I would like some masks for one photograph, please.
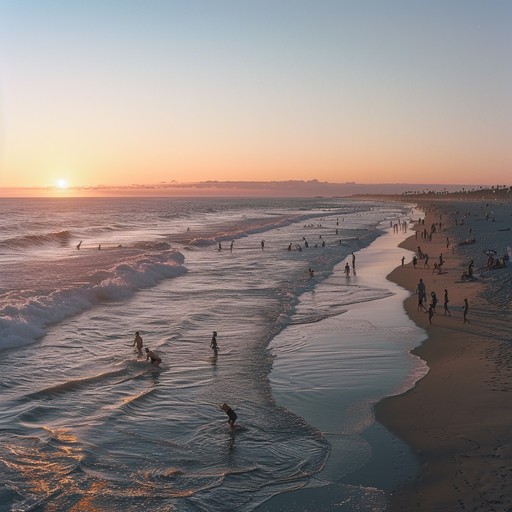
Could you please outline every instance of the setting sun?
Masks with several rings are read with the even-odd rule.
[[[56,181],[56,187],[63,190],[68,188],[68,181],[65,179],[59,179],[57,180]]]

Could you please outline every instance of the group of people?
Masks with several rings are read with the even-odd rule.
[[[432,322],[432,318],[436,311],[436,306],[438,302],[437,294],[433,291],[431,293],[431,300],[428,309],[425,304],[427,298],[426,285],[420,277],[416,290],[418,300],[417,311],[424,311],[428,313],[429,321],[430,325]],[[448,304],[449,304],[449,298],[447,288],[444,291],[444,315],[451,316]],[[465,298],[463,308],[463,319],[464,323],[470,323],[467,317],[469,308],[469,303],[467,298]]]
[[[155,367],[159,367],[162,360],[156,352],[151,350],[147,347],[145,347],[146,361],[151,361],[151,365]],[[143,340],[141,336],[139,330],[135,334],[135,338],[133,342],[132,346],[135,346],[139,356],[143,356]]]
[[[159,367],[162,360],[156,352],[145,346],[146,361],[150,360],[150,364],[155,367]],[[226,403],[224,403],[219,407],[228,415],[228,422],[231,427],[234,427],[234,424],[237,419],[237,415],[233,409]],[[139,356],[143,356],[143,340],[139,331],[137,331],[132,345],[135,347]],[[219,349],[217,341],[217,331],[213,331],[210,347],[214,352],[216,356]]]

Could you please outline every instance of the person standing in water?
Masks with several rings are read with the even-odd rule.
[[[139,355],[142,355],[143,341],[143,340],[140,335],[139,331],[138,330],[135,334],[135,338],[133,342],[132,346],[136,346],[137,351]]]
[[[156,352],[152,351],[147,347],[145,349],[147,357],[146,360],[151,360],[151,365],[158,368],[161,362],[161,359]]]
[[[216,353],[219,349],[217,342],[217,331],[213,331],[212,340],[211,338],[210,348]]]

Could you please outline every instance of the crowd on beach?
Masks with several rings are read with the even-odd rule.
[[[443,223],[443,214],[439,213],[439,220],[432,221],[429,231],[425,226],[425,218],[419,218],[416,224],[418,228],[415,232],[415,240],[422,243],[431,244],[436,234],[436,247],[440,248],[440,240],[444,241],[442,247],[454,254],[456,249],[457,245],[469,245],[476,244],[476,238],[462,240],[457,244],[452,243],[449,236],[445,236],[442,231],[447,228]],[[431,290],[429,302],[424,278],[420,278],[416,287],[417,303],[417,311],[422,311],[428,314],[429,324],[432,324],[432,320],[437,311],[438,297],[436,290]],[[493,270],[508,267],[510,262],[510,257],[506,250],[502,256],[497,256],[497,251],[493,249],[486,249],[487,263],[481,269]],[[422,269],[431,269],[429,254],[418,245],[416,251],[411,260],[412,267],[416,269],[420,268],[422,262]],[[464,270],[460,276],[460,282],[475,280],[475,261],[472,257],[467,264],[467,270]],[[431,274],[441,275],[445,273],[445,253],[440,252],[433,265]],[[468,316],[469,306],[469,301],[466,296],[459,306],[462,310],[463,316],[463,323],[470,323]],[[449,296],[448,289],[444,288],[443,295],[443,310],[444,316],[451,316],[449,305]],[[468,223],[465,219],[471,216],[471,212],[467,212],[459,221],[459,212],[455,211],[453,220],[456,226],[464,226]],[[494,218],[488,214],[484,217],[487,222],[495,222]],[[405,257],[402,257],[401,264],[405,267]],[[468,233],[473,234],[473,228],[469,226]]]

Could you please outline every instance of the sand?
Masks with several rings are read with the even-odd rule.
[[[427,213],[424,225],[416,225],[415,230],[430,229],[432,222],[442,222],[441,230],[434,234],[430,243],[413,234],[401,246],[414,252],[419,245],[429,256],[430,269],[424,267],[424,260],[419,260],[416,270],[410,261],[390,273],[389,279],[414,292],[420,277],[425,281],[428,298],[432,290],[436,291],[439,301],[430,326],[426,312],[417,311],[417,298],[414,294],[405,300],[406,311],[415,322],[427,330],[429,337],[414,353],[426,361],[430,369],[429,373],[405,394],[385,399],[376,406],[377,419],[412,448],[420,463],[420,473],[413,483],[393,493],[389,511],[490,511],[503,512],[512,510],[512,397],[511,392],[512,356],[510,320],[511,267],[487,271],[485,249],[491,247],[499,251],[512,244],[509,231],[512,221],[510,205],[434,201],[421,205]],[[462,281],[461,277],[471,258],[475,259],[476,279]],[[433,273],[432,267],[442,252],[445,261],[443,274]],[[451,317],[443,313],[443,295],[445,289],[449,291]],[[469,302],[468,323],[464,323],[462,309],[464,298]],[[476,244],[453,244],[474,237]],[[451,244],[447,248],[447,236]]]

